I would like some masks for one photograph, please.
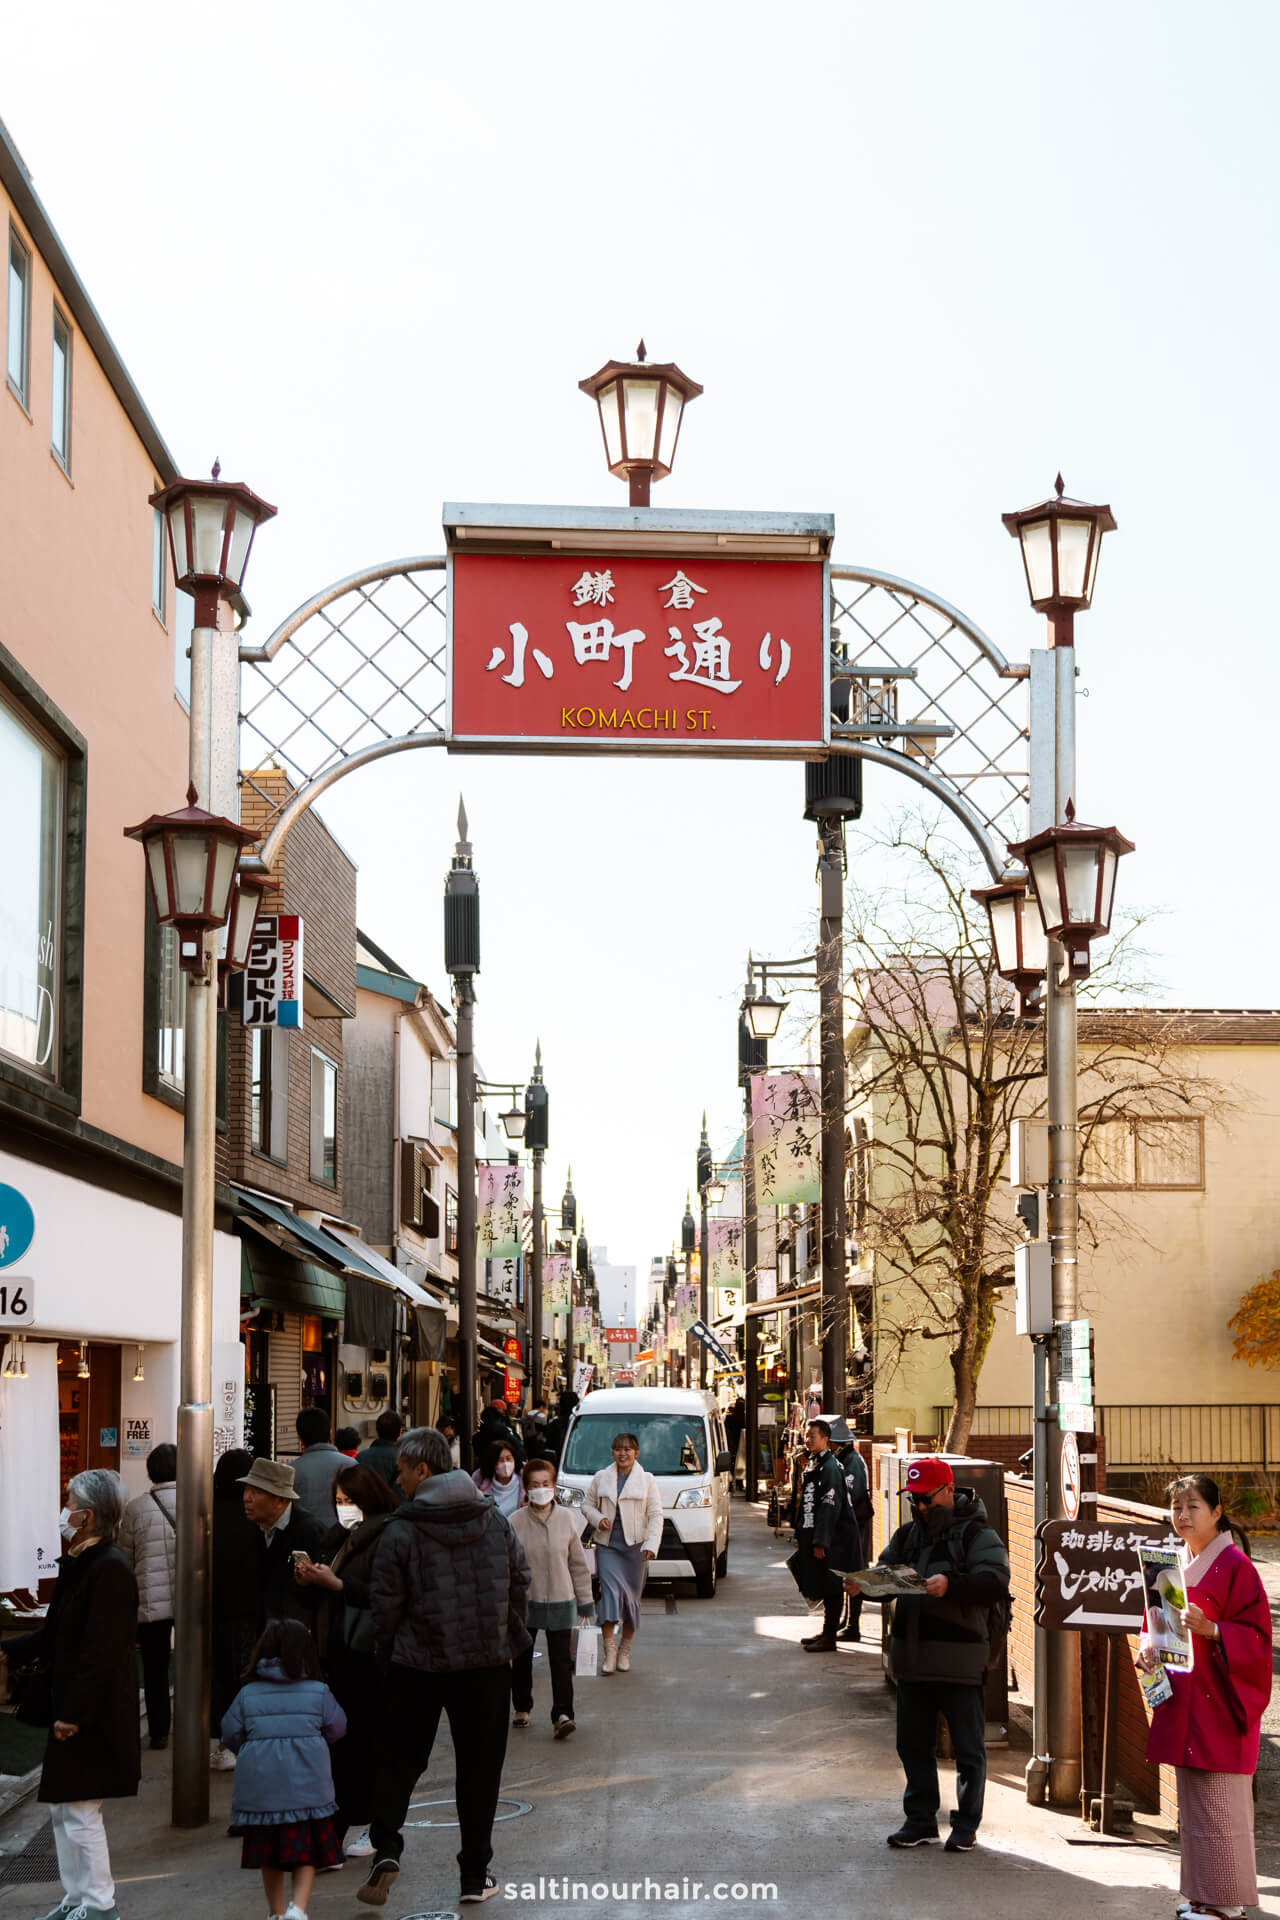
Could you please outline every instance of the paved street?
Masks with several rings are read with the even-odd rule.
[[[944,1856],[939,1848],[894,1854],[883,1843],[901,1813],[891,1705],[873,1648],[849,1648],[832,1657],[805,1655],[796,1644],[809,1625],[783,1565],[787,1547],[735,1502],[731,1573],[714,1601],[697,1601],[686,1587],[649,1598],[632,1674],[579,1683],[579,1734],[568,1744],[554,1744],[545,1721],[545,1666],[535,1666],[536,1721],[529,1731],[511,1736],[504,1790],[529,1809],[497,1825],[494,1869],[503,1890],[490,1910],[536,1912],[545,1916],[691,1914],[720,1904],[730,1911],[800,1915],[1002,1917],[1090,1910],[1143,1920],[1172,1913],[1178,1858],[1166,1848],[1068,1844],[1083,1833],[1077,1821],[1028,1809],[1021,1793],[1022,1751],[995,1753],[982,1848],[969,1856]],[[239,1871],[237,1843],[222,1836],[232,1786],[227,1775],[212,1779],[217,1825],[197,1834],[176,1834],[167,1824],[168,1756],[146,1754],[144,1789],[137,1804],[111,1803],[108,1820],[123,1920],[167,1920],[178,1910],[228,1916],[261,1911],[259,1878]],[[446,1827],[414,1831],[387,1915],[391,1918],[456,1909],[455,1832]],[[310,1907],[315,1916],[357,1915],[358,1868],[321,1878]],[[0,1882],[0,1916],[35,1915],[53,1904],[54,1885]],[[565,1879],[610,1884],[607,1897],[574,1901],[544,1884],[543,1897],[506,1899],[505,1887]],[[665,1889],[684,1880],[704,1883],[697,1896],[631,1901],[612,1892],[647,1877]],[[419,1789],[420,1802],[450,1800],[451,1756],[446,1737]],[[5,1822],[0,1841],[9,1856],[42,1826],[44,1817],[33,1801]],[[1280,1915],[1280,1848],[1263,1844],[1263,1914]],[[749,1889],[746,1898],[715,1900],[716,1882]],[[752,1881],[776,1886],[776,1898],[749,1897]],[[451,1815],[448,1805],[418,1808],[423,1819]]]

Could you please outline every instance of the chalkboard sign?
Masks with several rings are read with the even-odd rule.
[[[244,1445],[254,1458],[275,1458],[275,1428],[276,1386],[271,1383],[246,1383],[244,1389]]]

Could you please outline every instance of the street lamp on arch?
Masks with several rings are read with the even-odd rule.
[[[177,587],[191,594],[195,602],[194,624],[198,627],[217,627],[219,600],[240,600],[250,551],[257,527],[278,511],[241,483],[221,483],[219,463],[215,461],[210,481],[177,480],[149,497],[149,503],[165,514]]]
[[[1059,941],[1070,955],[1072,973],[1080,977],[1088,975],[1090,941],[1106,935],[1111,925],[1118,859],[1135,848],[1115,827],[1094,827],[1075,821],[1073,804],[1068,800],[1065,821],[1010,847],[1011,855],[1026,861],[1046,937]]]
[[[141,842],[146,858],[146,869],[157,921],[176,928],[179,964],[185,972],[204,975],[207,963],[204,935],[227,921],[241,850],[258,837],[255,831],[197,806],[194,783],[188,790],[188,806],[165,815],[153,815],[124,834]]]
[[[630,505],[648,507],[652,482],[667,477],[672,468],[684,407],[704,391],[673,363],[647,363],[645,343],[641,340],[634,363],[608,362],[597,373],[579,382],[580,390],[590,395],[597,403],[609,470],[616,478],[628,480]]]
[[[1022,1014],[1028,1013],[1028,999],[1043,984],[1048,962],[1047,938],[1042,920],[1030,895],[1026,878],[1019,874],[1010,874],[997,885],[972,890],[971,897],[986,908],[998,974],[1017,989]]]
[[[1055,479],[1055,496],[1029,508],[1002,515],[1002,521],[1010,535],[1019,538],[1030,599],[1034,609],[1054,615],[1068,615],[1088,609],[1091,602],[1102,535],[1118,526],[1110,507],[1066,498],[1061,473]]]

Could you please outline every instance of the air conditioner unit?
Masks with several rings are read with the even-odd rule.
[[[386,1348],[368,1349],[368,1354],[370,1365],[388,1366],[390,1362],[390,1353]]]
[[[389,1391],[388,1375],[384,1373],[370,1373],[368,1387],[368,1399],[376,1401],[387,1399]]]

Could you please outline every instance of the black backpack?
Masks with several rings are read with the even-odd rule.
[[[1003,1665],[1012,1619],[1013,1605],[1010,1591],[1007,1587],[999,1600],[991,1604],[987,1610],[987,1628],[989,1647],[986,1667],[989,1672]],[[948,1535],[947,1544],[953,1567],[958,1572],[963,1572],[969,1545],[975,1533],[988,1523],[974,1516],[969,1520],[961,1531],[958,1542],[954,1532]]]

